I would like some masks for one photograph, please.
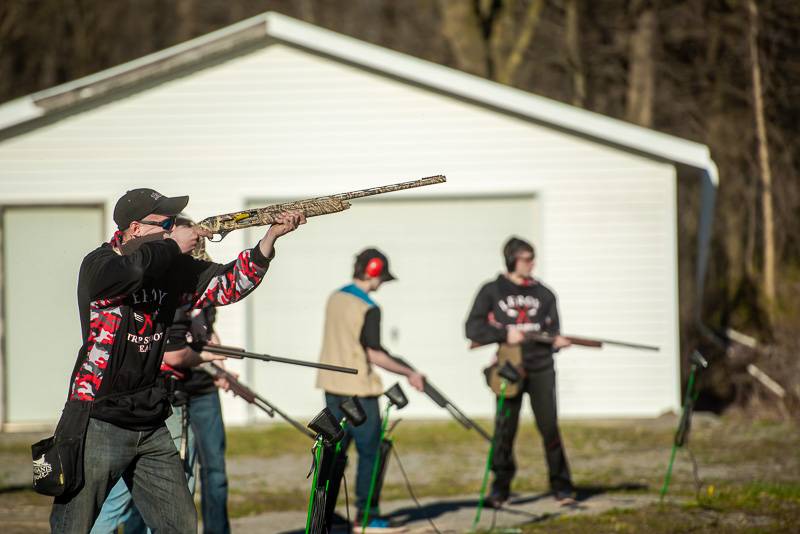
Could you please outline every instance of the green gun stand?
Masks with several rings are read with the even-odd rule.
[[[671,478],[674,460],[675,460],[677,449],[684,446],[688,441],[689,432],[691,427],[691,419],[696,401],[699,393],[695,388],[697,374],[699,369],[703,368],[707,368],[708,364],[706,360],[699,352],[695,350],[690,357],[691,364],[689,377],[683,403],[682,414],[674,439],[669,462],[663,485],[660,494],[660,500],[662,502],[668,490]]]
[[[324,523],[328,532],[333,523],[333,519],[341,485],[343,479],[348,457],[342,449],[342,441],[338,441],[332,454],[323,452],[323,456],[321,468],[322,472],[327,474],[326,487],[327,498],[324,515]],[[339,407],[344,415],[340,422],[341,430],[346,431],[348,425],[358,428],[366,419],[366,414],[357,397],[352,397],[340,403]]]
[[[366,415],[357,397],[352,397],[343,401],[339,407],[345,416],[339,422],[327,407],[313,419],[309,426],[315,433],[315,443],[312,449],[314,459],[312,467],[313,478],[308,507],[305,534],[326,534],[331,531],[332,520],[341,481],[343,477],[347,458],[342,449],[342,443],[347,425],[358,426],[365,421]]]
[[[372,471],[366,509],[363,516],[361,527],[363,533],[369,523],[370,513],[372,509],[378,509],[380,495],[384,480],[388,458],[392,449],[392,440],[387,435],[387,430],[390,411],[392,406],[396,406],[398,410],[406,406],[408,401],[399,384],[396,384],[384,393],[389,400],[385,409],[384,416],[382,420],[378,454],[376,456]]]
[[[507,361],[498,373],[501,378],[501,390],[497,402],[496,417],[498,421],[502,420],[503,415],[502,413],[506,397],[506,391],[509,383],[515,383],[521,381],[521,376],[518,370],[509,363]],[[481,515],[485,500],[485,495],[488,484],[489,474],[491,468],[496,440],[499,432],[495,432],[491,440],[486,460],[482,483],[480,491],[478,505],[471,529],[474,532],[480,520]]]
[[[341,442],[336,444],[335,448],[332,452],[328,451],[324,451],[321,467],[321,471],[327,474],[324,481],[326,488],[327,499],[324,512],[324,522],[327,528],[324,530],[328,532],[331,526],[345,469],[347,464],[348,456],[342,452]],[[341,428],[346,429],[346,424],[343,420]]]
[[[312,448],[312,454],[314,458],[312,469],[312,484],[307,511],[307,520],[305,530],[305,534],[324,534],[324,521],[318,514],[325,506],[326,498],[324,485],[320,488],[320,475],[324,450],[329,449],[324,443],[324,440],[320,435]]]
[[[313,461],[311,473],[312,477],[312,485],[309,498],[305,534],[325,534],[329,531],[324,518],[328,497],[328,486],[331,462],[337,446],[344,436],[344,432],[340,424],[329,409],[325,408],[308,425],[316,434],[315,442],[312,448]]]

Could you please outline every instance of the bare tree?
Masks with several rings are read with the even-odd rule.
[[[653,121],[653,106],[655,87],[654,43],[656,30],[656,14],[654,5],[647,0],[634,0],[633,9],[636,14],[636,26],[630,42],[630,63],[628,81],[626,120],[643,126],[650,127]]]
[[[573,93],[571,103],[576,106],[584,108],[586,96],[586,78],[582,63],[580,45],[580,24],[578,0],[567,0],[566,5],[566,21],[565,42],[568,67],[571,74]]]
[[[513,84],[516,74],[526,59],[525,53],[535,34],[545,2],[541,0],[532,0],[526,5],[514,0],[439,0],[439,6],[442,17],[442,30],[452,49],[457,66],[461,69],[509,85]],[[524,7],[524,13],[521,18],[518,11]]]
[[[541,13],[544,6],[544,0],[532,0],[526,9],[521,28],[515,29],[518,24],[514,6],[517,2],[506,0],[502,5],[499,19],[492,32],[490,43],[494,68],[494,79],[502,84],[513,85],[515,75],[522,64],[525,51],[529,46],[534,36],[541,17]]]
[[[442,30],[451,47],[458,68],[467,72],[481,76],[488,77],[488,68],[486,44],[485,37],[482,32],[480,15],[474,3],[470,0],[440,0],[439,5],[442,16]]]
[[[764,282],[763,289],[768,311],[772,310],[776,298],[775,275],[775,245],[772,191],[772,180],[769,151],[764,110],[764,98],[762,86],[762,77],[758,46],[758,20],[759,16],[758,7],[755,0],[747,0],[747,6],[749,17],[749,27],[748,38],[752,79],[753,99],[758,147],[758,160],[761,184],[761,202],[763,222],[763,272]]]

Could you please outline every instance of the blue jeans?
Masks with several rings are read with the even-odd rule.
[[[203,533],[208,534],[228,534],[230,530],[227,509],[228,483],[225,466],[225,432],[218,391],[211,393],[191,397],[189,406],[190,422],[196,438],[196,444],[200,465],[200,474],[202,498],[201,503],[203,523]]]
[[[84,484],[78,492],[55,498],[50,517],[51,531],[60,534],[82,534],[89,532],[97,517],[106,498],[114,485],[122,478],[131,490],[132,496],[146,522],[159,532],[196,534],[197,518],[191,495],[186,484],[180,459],[167,429],[164,425],[150,431],[132,431],[92,418],[89,422],[86,435],[84,459]]]
[[[356,481],[356,506],[362,514],[368,504],[368,497],[374,463],[380,446],[381,419],[378,397],[359,397],[360,402],[366,414],[366,419],[363,424],[357,427],[346,426],[345,436],[341,443],[341,450],[346,453],[351,441],[355,441],[358,457]],[[338,405],[350,396],[337,395],[325,392],[326,405],[333,413],[338,420],[342,420],[343,414]],[[376,506],[370,509],[370,516],[376,516],[379,512]]]
[[[140,534],[148,531],[141,513],[134,504],[128,486],[121,478],[112,489],[102,506],[100,513],[91,530],[91,534],[110,534],[115,533],[120,525],[124,525],[123,531],[127,534]],[[183,465],[190,493],[194,494],[195,481],[194,476],[194,467],[196,455],[195,446],[195,437],[190,426],[187,438],[187,450]],[[183,406],[173,406],[173,413],[165,422],[176,451],[181,449]]]

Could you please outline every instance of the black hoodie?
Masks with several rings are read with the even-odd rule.
[[[557,335],[560,329],[556,298],[552,291],[534,279],[528,279],[524,285],[516,285],[504,275],[500,275],[497,279],[482,286],[477,295],[467,319],[465,327],[467,338],[479,344],[505,343],[508,329],[519,329],[525,332],[536,332]],[[534,342],[527,342],[522,345],[523,364],[527,373],[553,369],[553,350],[551,345]]]
[[[229,304],[245,297],[261,282],[270,261],[262,255],[258,246],[240,253],[237,259],[226,265],[193,259],[189,254],[182,254],[175,240],[167,239],[146,243],[129,255],[118,255],[108,242],[87,255],[81,265],[78,282],[78,302],[84,343],[81,348],[74,368],[69,399],[93,402],[91,416],[131,430],[148,430],[158,427],[170,413],[165,391],[156,382],[167,338],[166,334],[178,307],[199,308]]]

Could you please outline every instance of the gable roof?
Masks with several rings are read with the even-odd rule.
[[[476,76],[349,37],[273,12],[267,12],[183,43],[88,76],[10,101],[0,106],[0,132],[63,111],[113,92],[247,46],[278,41],[299,47],[412,83],[522,117],[539,123],[658,159],[688,166],[703,171],[714,185],[718,185],[718,173],[707,146],[565,104]]]

